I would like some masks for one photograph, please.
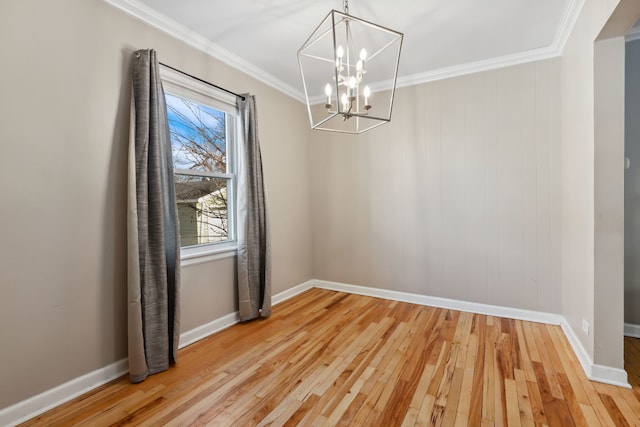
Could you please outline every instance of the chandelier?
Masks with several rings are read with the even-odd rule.
[[[367,131],[390,121],[403,34],[355,17],[349,14],[348,0],[344,0],[344,13],[332,9],[298,51],[298,61],[302,77],[310,123],[313,129],[355,134]]]

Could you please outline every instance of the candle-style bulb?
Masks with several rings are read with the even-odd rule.
[[[332,107],[331,102],[331,98],[332,88],[330,84],[328,82],[325,87],[325,91],[326,99],[325,108],[329,109]]]
[[[347,94],[345,93],[343,93],[341,97],[341,100],[343,107],[344,110],[347,110],[348,105],[348,101]]]
[[[343,60],[344,50],[342,46],[338,46],[335,51],[336,57],[336,68],[340,71],[342,71]]]
[[[361,61],[365,61],[367,58],[367,53],[365,48],[361,49],[359,56]]]
[[[355,91],[357,84],[357,82],[355,76],[351,76],[349,79],[348,84],[348,95],[352,101],[353,99],[354,101],[356,94],[355,96]]]
[[[365,110],[369,110],[371,107],[369,100],[371,93],[369,86],[365,86],[364,91],[363,89],[364,101],[364,106]]]

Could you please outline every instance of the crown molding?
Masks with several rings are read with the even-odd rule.
[[[398,77],[396,87],[406,87],[475,73],[492,70],[555,57],[561,55],[549,47],[545,47],[524,52],[516,53],[474,62],[436,69],[429,71],[408,76]],[[376,86],[377,91],[384,88]]]
[[[530,50],[496,57],[474,62],[436,69],[426,72],[398,78],[396,87],[404,87],[485,71],[507,67],[561,56],[567,41],[573,29],[586,0],[570,0],[561,18],[558,30],[551,45]],[[376,87],[377,91],[384,88]]]
[[[304,94],[293,87],[246,60],[214,43],[197,33],[189,29],[181,24],[154,10],[136,0],[103,0],[107,3],[144,22],[201,51],[283,93],[301,102],[305,102]]]
[[[307,102],[304,93],[235,54],[208,40],[201,35],[150,8],[136,0],[103,0],[111,5],[160,30],[210,55],[232,67],[239,70],[273,88],[303,103]],[[558,30],[551,45],[522,52],[495,57],[490,59],[441,68],[398,78],[395,87],[406,87],[454,77],[547,59],[560,56],[583,7],[586,0],[570,0],[561,18]],[[390,82],[376,84],[371,88],[375,91],[387,90],[391,88]],[[627,36],[627,41],[640,39],[640,28],[631,31]]]
[[[559,27],[553,42],[549,47],[554,54],[551,56],[560,56],[562,53],[572,31],[585,4],[585,0],[570,0],[561,18]]]
[[[630,42],[638,40],[640,40],[640,26],[634,26],[629,30],[625,36],[625,40],[626,42]]]

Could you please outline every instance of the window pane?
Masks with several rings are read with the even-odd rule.
[[[174,168],[223,173],[227,173],[227,159],[225,117],[225,113],[205,105],[167,93],[166,97],[167,109],[173,154]]]
[[[180,226],[181,246],[190,246],[224,241],[228,240],[228,225],[227,192],[228,179],[186,175],[182,174],[175,174],[175,182],[176,196]]]

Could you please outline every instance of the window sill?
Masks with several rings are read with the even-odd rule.
[[[231,257],[235,256],[237,251],[237,242],[229,242],[207,245],[195,246],[183,248],[181,250],[181,267],[189,266]]]

